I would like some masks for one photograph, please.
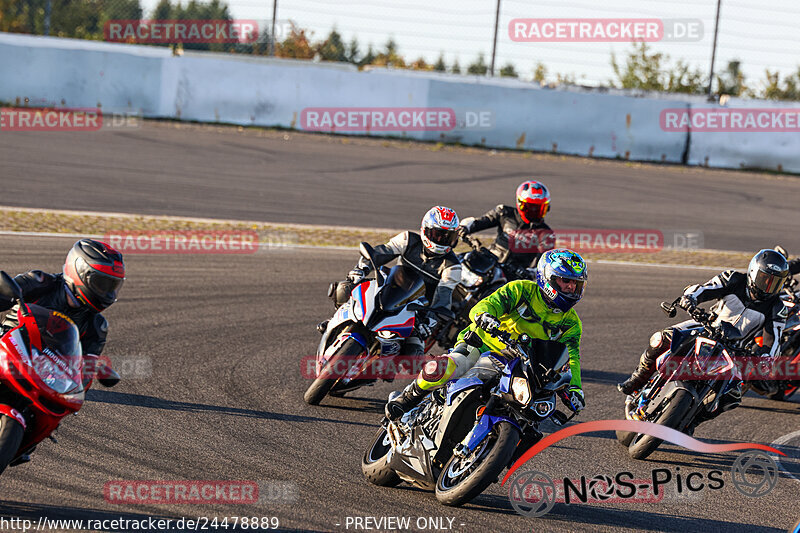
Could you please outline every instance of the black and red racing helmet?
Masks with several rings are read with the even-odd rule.
[[[125,268],[121,253],[105,243],[89,239],[83,239],[76,242],[68,254],[63,269],[63,276],[68,287],[79,300],[99,312],[107,308],[116,301],[118,292],[125,279]]]

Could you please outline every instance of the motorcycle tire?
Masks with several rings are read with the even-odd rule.
[[[330,376],[330,373],[325,370],[330,367],[335,368],[336,362],[346,357],[356,356],[362,353],[365,349],[355,340],[351,338],[345,341],[339,348],[329,359],[325,367],[321,369],[319,374],[313,382],[304,393],[304,400],[310,405],[318,405],[336,384],[340,378]]]
[[[14,459],[18,452],[24,435],[24,430],[21,424],[15,419],[4,415],[0,417],[0,472],[1,474]]]
[[[389,487],[393,487],[401,483],[402,481],[394,471],[388,467],[387,460],[387,456],[391,448],[391,443],[388,438],[386,428],[381,427],[373,440],[373,443],[362,458],[361,467],[362,472],[368,481],[375,485]]]
[[[676,393],[660,415],[654,422],[664,426],[676,429],[685,418],[687,413],[690,409],[694,400],[692,395],[687,391],[679,388]],[[635,459],[645,459],[654,452],[663,441],[662,440],[646,434],[636,434],[630,443],[628,451],[630,456]]]
[[[460,459],[453,455],[443,467],[437,481],[435,490],[437,500],[444,505],[453,506],[458,506],[470,501],[482,493],[486,488],[497,480],[502,472],[509,463],[521,438],[519,430],[511,424],[503,421],[498,423],[487,437],[485,441],[488,448],[481,449],[477,466],[462,479],[453,484],[450,475],[454,463]]]

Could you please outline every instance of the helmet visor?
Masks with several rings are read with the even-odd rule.
[[[567,298],[571,299],[578,300],[582,297],[586,281],[552,275],[549,283],[560,293]]]
[[[538,220],[542,219],[546,212],[547,202],[542,200],[538,201],[532,201],[528,202],[522,201],[518,201],[518,209],[523,218],[529,221]]]
[[[458,241],[458,235],[457,231],[453,229],[433,228],[424,228],[424,234],[426,238],[436,245],[454,247]]]
[[[781,276],[764,272],[760,270],[758,270],[753,278],[751,278],[751,283],[754,288],[765,296],[771,296],[777,294],[781,289],[785,280],[785,276]]]
[[[121,287],[124,281],[124,278],[119,278],[95,271],[91,271],[86,276],[86,283],[89,289],[96,294],[105,298],[115,298],[117,292]]]

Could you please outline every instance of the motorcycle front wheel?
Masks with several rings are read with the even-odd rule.
[[[348,338],[328,360],[325,367],[321,368],[318,375],[312,384],[309,386],[304,395],[304,400],[310,405],[318,405],[336,384],[342,376],[336,376],[334,371],[339,367],[338,361],[345,361],[343,368],[347,368],[348,359],[352,357],[360,355],[364,350],[361,344],[352,338]]]
[[[490,485],[495,482],[512,458],[517,445],[520,440],[520,431],[510,423],[502,421],[497,424],[489,435],[480,443],[472,454],[465,458],[452,456],[442,469],[437,482],[435,491],[437,499],[440,503],[450,506],[457,506],[470,501],[479,495]]]
[[[661,425],[675,429],[677,429],[686,416],[691,407],[694,400],[692,395],[687,390],[679,389],[673,397],[660,415],[654,422]],[[645,459],[654,452],[663,441],[655,437],[644,434],[636,434],[631,441],[628,451],[630,456],[635,459]]]
[[[0,473],[2,473],[13,460],[17,454],[24,434],[24,430],[21,424],[13,418],[4,415],[0,417]]]

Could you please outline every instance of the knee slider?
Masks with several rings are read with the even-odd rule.
[[[452,369],[455,365],[449,356],[445,355],[436,357],[425,364],[422,370],[422,378],[428,382],[438,382],[448,375],[448,370]]]

